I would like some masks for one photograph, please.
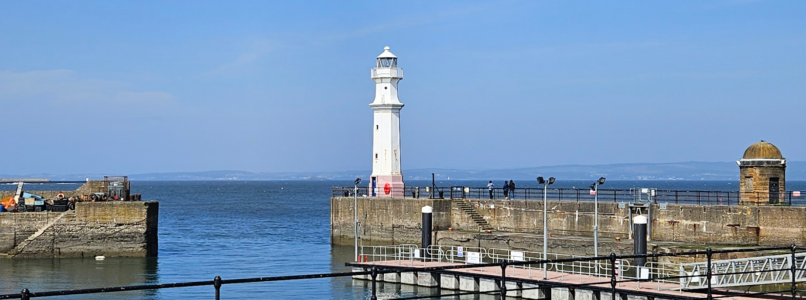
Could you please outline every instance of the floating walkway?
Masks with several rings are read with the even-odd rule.
[[[376,274],[374,281],[440,288],[442,296],[471,293],[482,293],[529,299],[579,300],[634,299],[771,299],[793,298],[794,289],[772,293],[742,293],[716,288],[724,285],[726,273],[749,274],[740,270],[723,268],[731,261],[711,261],[713,276],[706,276],[691,269],[694,264],[672,264],[648,263],[637,277],[627,258],[632,258],[636,256],[582,257],[562,258],[551,253],[553,259],[545,260],[534,259],[543,253],[512,251],[504,254],[501,249],[466,248],[452,246],[432,246],[427,252],[412,245],[364,247],[358,262],[347,263],[357,273],[353,279],[372,280],[372,271]],[[781,274],[791,271],[791,265],[779,264],[760,271],[756,269],[749,272],[750,277],[766,278],[775,277],[780,280],[775,283],[790,283],[792,278]],[[755,261],[774,260],[787,261],[786,256],[755,257]],[[707,274],[707,264],[696,265],[703,274]],[[674,254],[662,254],[660,256],[702,254],[698,252]],[[803,255],[798,253],[797,260],[802,266]],[[488,263],[481,262],[483,258],[498,262]],[[802,268],[797,268],[796,274],[802,275]]]

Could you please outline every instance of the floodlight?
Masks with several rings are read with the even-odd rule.
[[[360,178],[356,178],[355,181],[355,185],[358,185],[361,181],[361,179]]]
[[[545,184],[545,181],[543,177],[537,177],[538,184]]]
[[[548,183],[550,185],[551,185],[555,182],[555,178],[554,177],[550,177]]]
[[[604,177],[600,177],[598,181],[599,186],[600,185],[603,185],[605,182],[606,178]]]

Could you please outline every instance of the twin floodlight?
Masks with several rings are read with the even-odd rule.
[[[541,175],[541,177],[537,177],[538,184],[542,184],[544,185],[546,184],[551,185],[555,182],[555,178],[554,177],[550,177],[547,183]]]

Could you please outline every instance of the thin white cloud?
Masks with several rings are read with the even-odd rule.
[[[160,114],[170,109],[175,111],[178,106],[175,97],[169,93],[161,91],[132,91],[132,84],[114,81],[81,78],[76,72],[69,70],[45,70],[41,71],[20,72],[0,71],[0,102],[20,109],[35,110],[45,113],[58,113],[83,115],[89,113],[130,112],[153,114]]]
[[[396,19],[389,20],[369,26],[343,32],[332,32],[323,37],[313,40],[317,43],[327,43],[338,42],[356,39],[375,34],[392,32],[392,31],[452,20],[459,17],[487,10],[492,5],[485,3],[479,5],[466,7],[463,9],[458,9],[454,8],[446,11],[434,13],[423,13],[415,15],[404,16]]]
[[[251,65],[277,48],[275,45],[267,40],[257,40],[250,43],[247,50],[233,60],[218,66],[202,74],[204,76],[212,76],[223,75],[235,72]]]

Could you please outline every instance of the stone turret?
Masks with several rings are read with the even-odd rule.
[[[785,178],[786,160],[782,155],[779,149],[772,144],[763,140],[752,145],[747,148],[742,159],[736,162],[740,168],[740,202],[748,204],[775,204],[785,202]]]

